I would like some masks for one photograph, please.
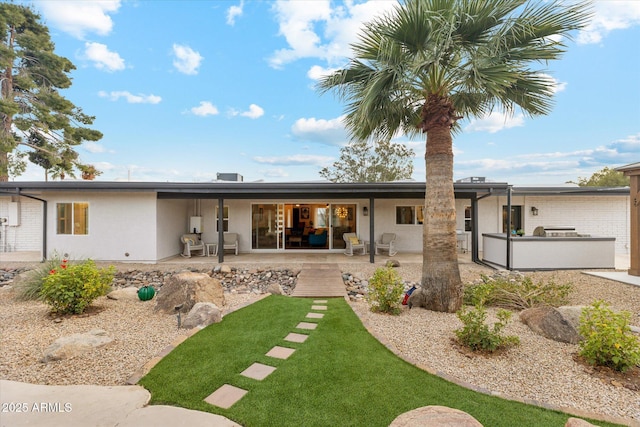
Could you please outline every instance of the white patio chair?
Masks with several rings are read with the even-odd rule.
[[[223,250],[234,250],[236,256],[237,255],[238,255],[239,244],[238,243],[238,235],[237,233],[233,233],[225,232],[224,235]]]
[[[204,243],[200,239],[200,237],[196,234],[183,234],[180,239],[184,246],[183,251],[181,255],[185,257],[191,257],[193,251],[201,251],[200,256],[206,256],[206,249]]]
[[[343,239],[346,244],[346,248],[344,253],[349,256],[354,256],[354,250],[360,250],[363,252],[360,254],[365,255],[366,253],[366,247],[365,242],[358,238],[356,233],[343,233]]]
[[[389,256],[394,256],[397,252],[395,248],[396,233],[382,233],[380,240],[375,242],[375,252],[376,256],[381,250],[387,251]]]

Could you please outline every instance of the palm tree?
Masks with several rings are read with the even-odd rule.
[[[565,52],[564,40],[575,30],[586,26],[591,14],[590,4],[571,4],[554,1],[536,2],[521,0],[406,0],[391,12],[366,24],[353,47],[354,56],[346,67],[322,79],[317,87],[323,93],[332,90],[347,103],[345,124],[353,139],[387,139],[400,133],[412,136],[426,132],[426,177],[425,220],[423,228],[423,263],[421,300],[416,303],[434,311],[455,312],[462,305],[462,287],[456,253],[452,136],[460,119],[472,116],[483,116],[497,109],[512,114],[518,109],[531,116],[546,114],[551,111],[554,82],[541,68],[547,61],[559,58]]]

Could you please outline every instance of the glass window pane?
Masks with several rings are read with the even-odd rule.
[[[73,203],[73,225],[74,223],[73,234],[76,235],[88,235],[88,203]]]
[[[415,210],[413,206],[396,206],[396,224],[414,224],[414,220]]]
[[[417,217],[416,220],[417,224],[423,224],[424,222],[424,206],[417,206],[417,210],[416,213]]]
[[[57,216],[56,220],[57,226],[57,234],[72,234],[72,230],[71,227],[72,223],[71,216],[72,214],[71,203],[57,203]]]

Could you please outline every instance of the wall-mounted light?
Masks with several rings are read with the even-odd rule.
[[[531,208],[531,212],[533,216],[537,216],[539,212],[538,208],[537,208],[533,206]]]
[[[368,207],[364,206],[363,209],[363,214],[364,216],[368,216],[369,210],[368,212]]]

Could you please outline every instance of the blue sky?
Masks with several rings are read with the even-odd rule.
[[[256,0],[210,1],[142,1],[138,0],[74,1],[47,0],[21,3],[32,4],[50,30],[57,54],[69,58],[78,68],[72,72],[73,84],[63,95],[96,119],[92,127],[105,133],[101,141],[83,144],[78,150],[82,161],[104,171],[98,180],[167,181],[212,181],[218,172],[242,174],[245,181],[320,181],[319,170],[335,161],[348,138],[340,119],[345,107],[333,94],[320,95],[313,87],[319,76],[345,65],[350,53],[348,44],[354,41],[362,23],[392,7],[395,1],[325,1],[321,0],[265,1]],[[491,117],[464,119],[461,133],[454,136],[454,179],[474,176],[521,185],[558,184],[588,176],[606,166],[613,167],[640,161],[640,1],[595,1],[595,16],[589,28],[570,41],[565,57],[548,65],[548,73],[557,85],[554,110],[547,116],[530,118],[517,114],[509,119],[496,111]],[[415,149],[414,180],[424,181],[424,139],[396,139]],[[31,166],[18,180],[44,180],[44,170]]]

